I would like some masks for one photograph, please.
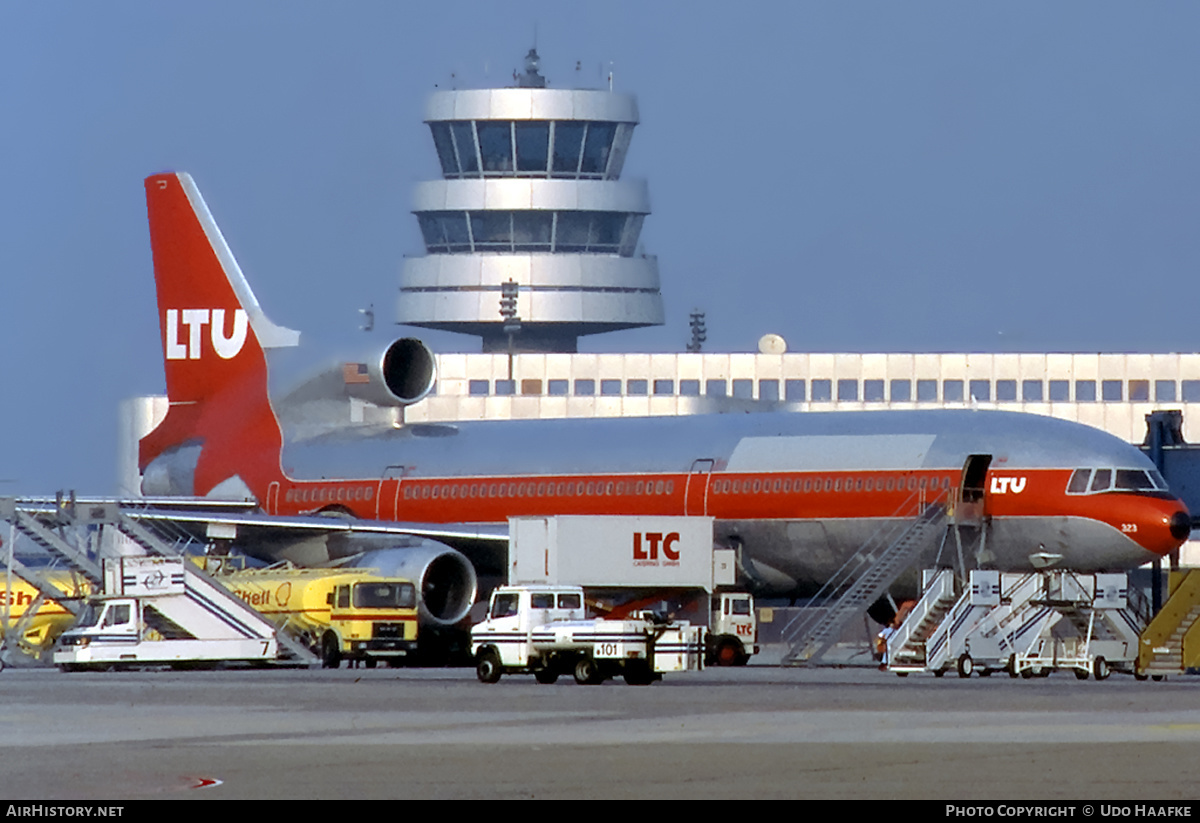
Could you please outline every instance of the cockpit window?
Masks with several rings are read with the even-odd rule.
[[[1148,471],[1139,469],[1105,469],[1076,469],[1070,478],[1067,489],[1067,494],[1094,494],[1112,490],[1127,491],[1168,491],[1168,485],[1159,472],[1152,470]]]
[[[1082,494],[1086,492],[1088,488],[1088,484],[1092,473],[1091,469],[1078,469],[1073,472],[1067,488],[1067,493],[1072,494]]]
[[[1147,472],[1139,470],[1118,470],[1116,473],[1116,488],[1130,490],[1154,490],[1155,486]]]

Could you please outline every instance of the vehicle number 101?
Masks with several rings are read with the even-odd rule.
[[[615,657],[619,656],[620,647],[618,643],[613,642],[595,643],[593,653],[597,657]]]

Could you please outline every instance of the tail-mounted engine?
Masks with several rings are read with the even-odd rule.
[[[346,393],[350,396],[380,406],[407,406],[420,401],[432,390],[436,377],[434,354],[423,342],[415,338],[402,338],[392,342],[382,353],[372,356],[362,363],[348,363],[343,366],[343,379]]]

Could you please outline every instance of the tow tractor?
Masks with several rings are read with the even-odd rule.
[[[563,674],[571,673],[580,685],[595,685],[620,674],[629,685],[647,685],[661,679],[664,672],[699,670],[704,667],[706,628],[683,621],[672,621],[644,612],[619,620],[587,619],[582,586],[502,586],[493,591],[486,620],[472,628],[472,649],[479,681],[496,684],[504,674],[532,673],[540,684],[552,684]]]

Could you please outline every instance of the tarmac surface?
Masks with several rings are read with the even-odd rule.
[[[550,687],[525,676],[506,676],[496,685],[480,684],[469,669],[403,670],[399,669],[166,671],[64,674],[51,669],[7,669],[0,673],[0,800],[82,800],[300,798],[858,798],[980,800],[1179,800],[1200,797],[1193,775],[1200,755],[1200,678],[1184,677],[1156,684],[1117,674],[1100,683],[1059,672],[1045,679],[899,677],[870,668],[796,669],[754,666],[677,674],[649,687],[576,685],[569,677]]]

